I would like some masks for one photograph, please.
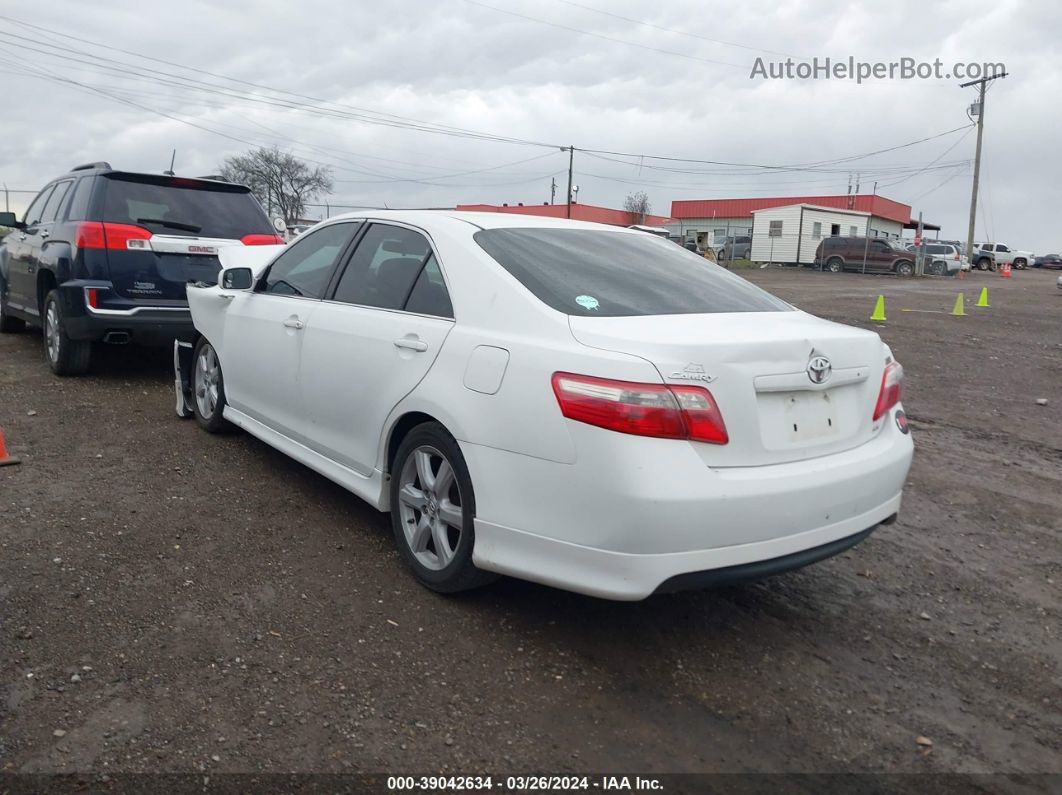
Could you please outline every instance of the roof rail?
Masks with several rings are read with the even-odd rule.
[[[76,166],[70,171],[90,170],[95,169],[112,169],[111,165],[105,161],[99,161],[95,162],[87,163]]]

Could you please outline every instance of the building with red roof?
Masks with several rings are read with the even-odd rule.
[[[624,227],[636,224],[651,226],[676,225],[676,219],[655,215],[648,215],[643,219],[637,214],[624,210],[577,203],[571,204],[571,219],[620,226]],[[454,208],[459,211],[508,213],[557,218],[567,218],[568,204],[544,204],[539,205],[533,204],[499,205],[477,204],[458,205]]]

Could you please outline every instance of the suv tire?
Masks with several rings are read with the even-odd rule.
[[[895,266],[895,272],[900,276],[911,276],[914,272],[914,263],[908,260],[899,260]]]
[[[25,321],[21,319],[10,316],[4,312],[4,302],[2,297],[0,297],[0,333],[14,333],[22,331],[25,327]]]
[[[987,257],[981,257],[975,261],[975,265],[979,270],[984,271],[988,271],[992,263],[991,259]]]
[[[53,373],[60,376],[81,375],[88,371],[91,355],[91,342],[86,340],[72,340],[67,336],[65,318],[57,290],[52,290],[46,296],[42,312],[43,324],[43,331],[42,335],[45,357]]]
[[[826,270],[831,273],[839,273],[843,270],[844,264],[843,260],[839,257],[832,257],[826,261]]]

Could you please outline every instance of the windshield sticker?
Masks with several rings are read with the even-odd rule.
[[[576,303],[588,310],[595,310],[599,308],[599,302],[595,297],[587,295],[580,295],[575,298]]]

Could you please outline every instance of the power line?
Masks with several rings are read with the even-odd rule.
[[[698,34],[662,26],[618,14],[567,0],[555,0],[561,3],[595,13],[607,16],[634,24],[673,34],[717,44],[758,52],[795,58],[803,58],[794,54],[756,47],[735,42],[717,39]]]
[[[645,45],[578,28],[563,24],[550,21],[509,10],[500,8],[474,0],[464,0],[468,3],[497,12],[540,24],[625,45],[659,53],[683,58],[700,62],[737,68],[746,69],[747,65],[712,59],[705,58],[675,51]]]

